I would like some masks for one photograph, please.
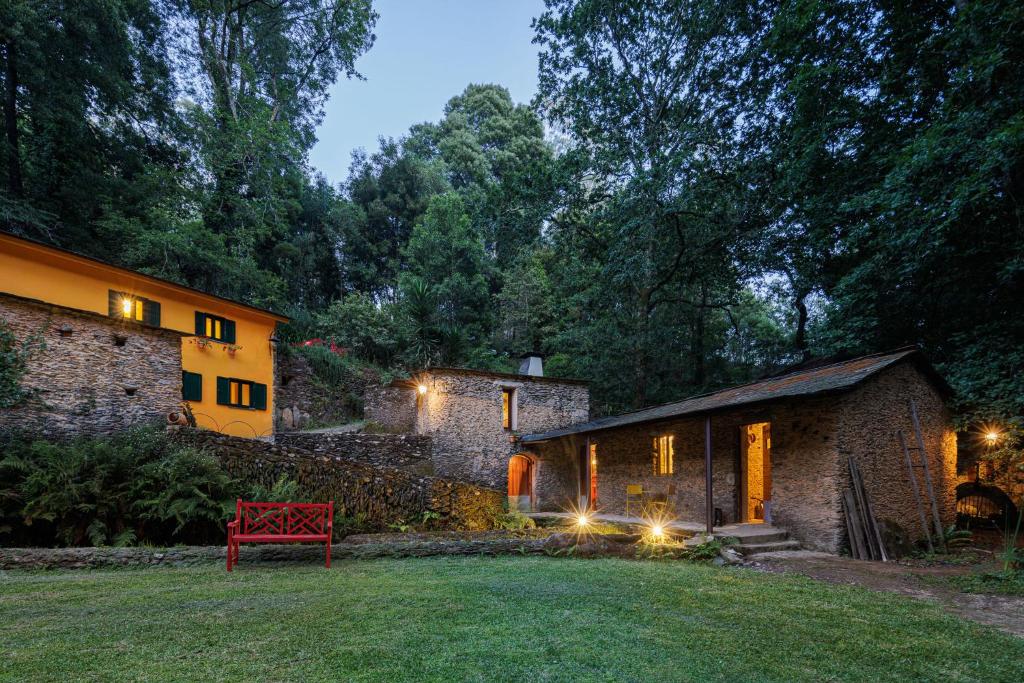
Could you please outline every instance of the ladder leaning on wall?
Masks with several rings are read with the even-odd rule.
[[[934,553],[934,547],[924,506],[922,500],[915,470],[921,468],[926,492],[929,499],[933,520],[936,539],[940,548],[945,552],[945,545],[944,532],[933,486],[928,457],[925,447],[918,413],[915,401],[910,399],[910,409],[916,446],[908,446],[903,430],[897,430],[897,436],[904,454],[911,486],[914,496],[921,524],[926,538],[929,551]],[[911,451],[915,452],[921,462],[916,464],[912,460]]]

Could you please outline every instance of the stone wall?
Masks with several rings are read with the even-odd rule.
[[[0,294],[0,316],[19,341],[37,334],[46,345],[29,360],[22,386],[33,393],[21,406],[0,411],[0,428],[24,429],[49,436],[107,434],[123,430],[136,423],[165,421],[167,413],[179,409],[181,401],[181,336],[177,333],[8,296]]]
[[[413,386],[390,386],[368,387],[364,396],[364,417],[366,421],[392,433],[409,433],[415,431],[417,420],[417,393]]]
[[[942,396],[911,363],[903,363],[868,380],[853,392],[843,397],[838,406],[840,421],[838,434],[844,487],[849,485],[847,457],[855,457],[863,476],[865,486],[879,521],[886,525],[894,525],[911,540],[923,539],[923,532],[903,453],[896,434],[901,429],[910,447],[916,446],[909,402],[912,398],[916,402],[939,510],[944,526],[951,524],[955,517],[956,459],[956,435],[952,428],[951,416]],[[929,500],[925,491],[922,470],[918,468],[916,473],[930,532],[935,537]],[[912,450],[911,455],[915,463],[920,462],[918,454]]]
[[[368,523],[382,528],[391,522],[416,520],[426,511],[438,513],[448,527],[464,529],[487,529],[504,504],[504,493],[469,484],[428,476],[418,476],[393,467],[372,466],[334,455],[319,455],[298,446],[234,437],[204,430],[178,429],[172,431],[178,439],[208,449],[218,457],[222,465],[233,477],[270,487],[283,475],[295,481],[308,497],[321,501],[334,500],[336,511],[349,516],[362,515]]]
[[[320,433],[294,432],[276,434],[276,442],[283,445],[296,446],[310,451],[317,455],[336,456],[376,466],[393,467],[420,474],[433,475],[431,436],[408,434],[371,434],[358,432],[344,433]]]
[[[563,382],[554,379],[452,371],[435,371],[419,379],[427,386],[427,393],[419,397],[413,388],[408,389],[417,408],[415,432],[432,436],[434,470],[438,475],[507,491],[509,457],[521,450],[515,439],[519,435],[536,433],[585,421],[589,418],[589,391],[586,384]],[[502,424],[502,392],[504,388],[514,388],[517,407],[516,429],[504,430]]]
[[[283,432],[301,429],[314,425],[324,426],[343,424],[359,418],[362,412],[361,398],[368,385],[377,380],[376,376],[364,376],[355,370],[347,381],[331,384],[318,377],[301,350],[290,349],[277,355],[275,371],[275,431]]]

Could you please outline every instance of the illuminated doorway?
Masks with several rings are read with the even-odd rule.
[[[579,505],[581,510],[596,510],[598,497],[598,473],[597,444],[588,441],[586,444],[580,446],[578,467],[579,475]]]
[[[741,440],[739,509],[741,521],[753,523],[771,523],[771,434],[770,423],[764,422],[741,426]]]
[[[508,481],[508,493],[509,509],[526,512],[532,511],[534,507],[535,472],[536,466],[532,458],[522,455],[515,455],[509,460]]]

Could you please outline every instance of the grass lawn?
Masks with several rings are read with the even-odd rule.
[[[957,619],[922,601],[797,578],[680,563],[507,557],[503,558],[441,558],[336,562],[332,571],[314,566],[241,566],[231,575],[218,566],[97,572],[0,573],[0,681],[147,680],[349,680],[372,681],[467,680],[552,681],[803,680],[1024,681],[1024,640]]]

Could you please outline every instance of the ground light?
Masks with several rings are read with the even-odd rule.
[[[576,522],[577,526],[581,528],[585,527],[589,524],[589,520],[587,515],[581,513],[577,517]]]
[[[664,528],[659,524],[654,524],[651,528],[651,535],[655,538],[661,540],[664,536]]]

